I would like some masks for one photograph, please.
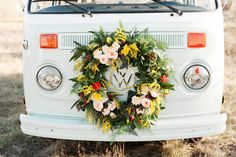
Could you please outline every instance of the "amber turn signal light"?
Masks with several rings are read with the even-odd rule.
[[[201,48],[206,47],[206,34],[204,33],[188,33],[188,47],[191,48]]]
[[[41,34],[40,37],[40,48],[58,48],[58,35],[56,34]]]

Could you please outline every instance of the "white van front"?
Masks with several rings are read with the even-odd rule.
[[[88,31],[98,31],[100,26],[108,32],[112,32],[121,20],[127,31],[135,27],[139,30],[148,28],[150,33],[156,40],[160,40],[168,44],[167,54],[171,61],[175,73],[172,82],[175,86],[175,91],[172,91],[167,98],[165,105],[165,110],[161,111],[158,121],[152,128],[152,132],[139,132],[140,136],[126,135],[117,137],[116,141],[149,141],[188,138],[200,137],[222,133],[226,128],[226,114],[221,113],[222,98],[223,94],[224,70],[224,33],[222,8],[220,0],[171,0],[158,2],[150,0],[139,0],[135,1],[129,0],[94,0],[85,2],[78,0],[63,1],[37,0],[25,0],[24,25],[24,50],[23,54],[24,66],[23,70],[25,102],[27,114],[22,114],[20,117],[22,131],[27,134],[44,137],[64,139],[98,141],[109,141],[110,137],[98,130],[84,118],[84,114],[71,107],[79,97],[70,93],[73,84],[69,79],[76,74],[73,72],[73,63],[69,61],[72,55],[71,51],[75,46],[74,41],[85,45],[88,44],[92,36]],[[195,66],[200,67],[202,73],[208,76],[207,81],[203,82],[191,78],[192,70]],[[37,74],[49,71],[56,77],[48,82],[40,82]],[[44,35],[51,35],[54,42],[48,47],[44,47],[39,38]],[[48,84],[53,84],[49,88]],[[76,7],[77,5],[83,8]]]

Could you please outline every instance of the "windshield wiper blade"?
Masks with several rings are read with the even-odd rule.
[[[162,5],[168,8],[172,11],[180,16],[184,15],[182,14],[184,13],[180,10],[176,8],[171,6],[164,3],[159,0],[151,0]]]
[[[85,17],[85,14],[90,15],[88,16],[93,17],[93,13],[87,9],[84,8],[80,6],[66,0],[63,0],[61,1],[65,1],[64,2],[76,7],[77,8],[78,8],[83,11],[83,15],[81,16]]]

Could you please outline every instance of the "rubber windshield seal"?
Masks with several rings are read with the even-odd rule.
[[[28,6],[27,10],[28,14],[44,14],[42,15],[49,14],[84,14],[82,13],[78,13],[74,12],[76,13],[58,12],[49,12],[43,13],[35,12],[31,12],[31,8],[32,0],[29,0],[28,2]],[[139,13],[143,13],[143,11],[137,12],[131,12],[127,11],[125,12],[94,12],[94,14],[120,14],[133,13],[131,14]],[[159,11],[153,10],[155,11],[149,11],[145,13],[167,13],[172,11]],[[218,9],[219,7],[219,5],[218,0],[215,0],[216,8],[214,11]],[[201,11],[183,11],[186,12],[203,12]],[[210,10],[206,12],[211,12],[211,10]]]

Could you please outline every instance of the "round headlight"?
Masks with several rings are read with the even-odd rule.
[[[36,77],[37,79],[37,81],[40,87],[45,90],[50,91],[56,90],[61,84],[62,82],[62,75],[58,69],[56,67],[52,66],[45,66],[41,68],[40,68],[38,72]]]
[[[184,82],[188,88],[192,89],[193,90],[198,90],[202,89],[208,85],[210,78],[210,74],[208,69],[202,65],[193,65],[187,69],[184,74]]]

